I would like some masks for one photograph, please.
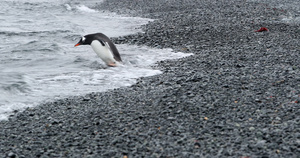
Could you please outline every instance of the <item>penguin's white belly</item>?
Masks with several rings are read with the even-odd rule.
[[[113,56],[112,52],[111,51],[108,47],[102,45],[98,40],[93,40],[95,41],[92,41],[91,45],[96,54],[107,64],[115,63],[116,61]]]

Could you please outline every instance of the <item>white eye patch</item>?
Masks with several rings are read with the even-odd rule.
[[[84,37],[82,37],[82,42],[85,42],[86,38]]]

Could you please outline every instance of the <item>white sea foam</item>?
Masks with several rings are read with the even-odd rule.
[[[73,10],[72,9],[72,7],[68,4],[64,4],[65,8],[69,11]]]
[[[98,11],[90,8],[84,5],[80,5],[75,7],[80,11],[89,13],[93,13],[98,12]]]

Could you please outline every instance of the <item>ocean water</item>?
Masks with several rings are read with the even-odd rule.
[[[111,89],[134,84],[138,77],[155,75],[162,73],[158,70],[151,69],[151,65],[160,60],[180,58],[191,54],[175,53],[170,49],[155,49],[142,46],[126,45],[116,45],[123,59],[124,65],[117,67],[107,67],[97,55],[95,54],[90,46],[84,46],[74,47],[82,35],[99,32],[103,33],[110,37],[116,37],[135,33],[140,31],[140,26],[152,20],[148,19],[133,17],[128,17],[93,9],[93,6],[102,1],[56,0],[0,0],[0,36],[1,40],[0,49],[0,120],[6,119],[15,110],[19,111],[27,107],[31,107],[39,105],[40,103],[70,96],[83,95],[92,92],[102,92]]]

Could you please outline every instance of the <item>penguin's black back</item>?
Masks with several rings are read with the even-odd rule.
[[[86,40],[89,40],[90,42],[90,43],[94,40],[99,40],[100,44],[101,43],[104,47],[106,42],[107,42],[113,54],[115,60],[119,62],[121,62],[122,61],[119,53],[116,47],[113,43],[107,36],[102,33],[97,33],[93,34],[89,34],[85,36]]]

